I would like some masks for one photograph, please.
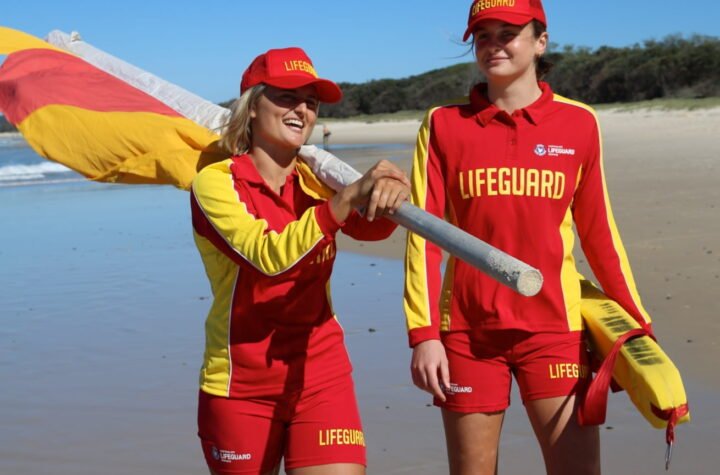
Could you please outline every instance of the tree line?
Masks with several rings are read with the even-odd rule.
[[[653,40],[627,47],[601,47],[596,49],[568,46],[558,50],[554,45],[546,57],[555,66],[545,79],[556,93],[592,104],[639,101],[660,98],[695,98],[720,96],[720,38],[695,35],[687,38],[675,34],[658,41]],[[348,117],[364,114],[390,113],[405,110],[421,110],[443,102],[467,95],[471,86],[482,79],[474,62],[467,62],[399,80],[388,79],[376,80],[360,84],[339,83],[345,93],[341,103],[322,105],[322,115],[326,117]]]
[[[622,48],[603,47],[593,50],[582,48],[566,47],[562,51],[551,53],[548,58],[556,64],[547,79],[558,93],[592,104],[639,101],[660,98],[699,98],[720,96],[720,38],[695,35],[687,39],[675,34],[660,41],[649,40],[640,45]]]

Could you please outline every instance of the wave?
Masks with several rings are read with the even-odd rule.
[[[2,166],[0,168],[0,183],[9,182],[42,181],[51,178],[56,178],[60,174],[76,173],[70,169],[60,164],[50,162],[41,163],[26,165],[15,164]]]

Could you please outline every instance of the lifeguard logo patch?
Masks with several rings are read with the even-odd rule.
[[[449,387],[443,387],[444,392],[447,394],[469,394],[473,392],[473,386],[464,386],[451,382]]]
[[[575,154],[575,149],[566,147],[562,145],[550,145],[546,146],[541,144],[537,144],[534,149],[534,153],[538,156],[542,157],[544,156],[555,157],[563,155],[574,156]]]
[[[575,155],[575,149],[569,148],[562,145],[548,145],[547,150],[548,148],[548,156],[556,156],[567,155],[571,156]]]
[[[214,459],[223,463],[230,463],[238,461],[248,461],[252,459],[252,454],[248,453],[236,453],[235,451],[220,449],[214,446],[212,448],[212,455]]]

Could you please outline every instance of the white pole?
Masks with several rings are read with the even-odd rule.
[[[534,296],[540,291],[543,281],[542,275],[538,270],[439,218],[411,204],[406,202],[389,218],[409,230],[436,244],[451,254],[474,266],[500,283],[505,285],[525,296]],[[338,191],[362,176],[359,172],[330,153],[311,145],[301,147],[299,155],[313,170],[320,179],[334,190]]]

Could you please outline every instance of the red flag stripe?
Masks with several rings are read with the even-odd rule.
[[[0,107],[10,122],[18,124],[34,111],[48,105],[69,105],[101,112],[151,112],[173,117],[182,117],[182,115],[151,96],[135,88],[75,56],[61,52],[45,49],[30,49],[10,54],[0,69]]]

